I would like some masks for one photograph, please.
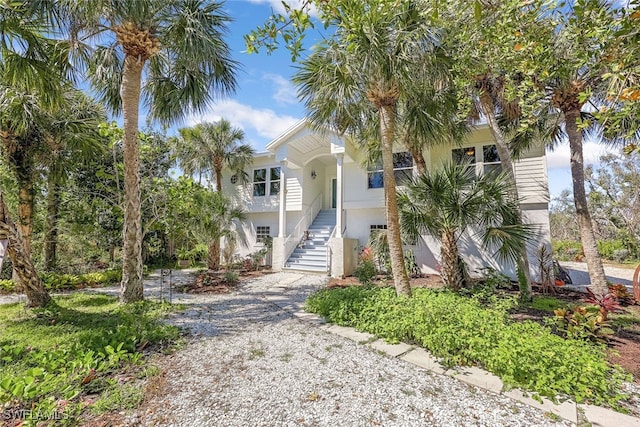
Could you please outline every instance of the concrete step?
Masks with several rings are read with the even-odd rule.
[[[322,268],[310,266],[305,266],[298,265],[294,266],[286,266],[282,269],[289,271],[298,271],[309,272],[313,273],[326,274],[327,272],[327,268],[325,267]]]

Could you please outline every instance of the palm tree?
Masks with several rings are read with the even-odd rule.
[[[242,209],[232,206],[231,201],[220,192],[206,194],[201,226],[203,234],[208,236],[210,242],[209,247],[208,269],[217,270],[220,264],[220,240],[224,238],[239,239],[243,242],[243,236],[235,226],[236,223],[245,219],[245,214]]]
[[[165,124],[173,124],[193,112],[201,112],[212,100],[214,95],[232,93],[236,86],[235,73],[238,64],[230,58],[230,50],[223,38],[230,18],[225,14],[221,3],[205,0],[154,0],[124,1],[66,0],[62,2],[68,16],[70,34],[78,49],[77,54],[88,66],[90,79],[100,98],[115,114],[122,114],[124,125],[124,179],[125,199],[123,265],[120,300],[125,303],[143,299],[142,274],[142,233],[139,159],[138,118],[141,99],[148,109],[148,116]]]
[[[464,232],[479,229],[485,246],[489,248],[496,248],[498,259],[515,261],[519,256],[521,248],[531,234],[531,228],[520,223],[518,200],[512,198],[509,186],[512,185],[504,171],[497,175],[491,174],[477,178],[473,168],[460,167],[452,163],[447,163],[440,169],[418,176],[399,197],[401,228],[408,239],[415,240],[420,234],[428,234],[441,241],[441,272],[443,281],[447,287],[458,290],[465,285],[465,270],[458,246],[458,242]]]
[[[371,134],[372,125],[377,124],[383,172],[388,238],[392,272],[397,293],[409,296],[411,292],[409,281],[404,265],[402,244],[399,227],[395,177],[393,169],[393,148],[399,145],[397,123],[399,106],[408,99],[434,80],[434,37],[420,11],[420,6],[413,1],[391,2],[380,0],[341,2],[340,7],[335,9],[329,24],[336,29],[334,36],[321,43],[301,65],[293,80],[299,87],[299,96],[304,100],[311,122],[318,128],[329,127],[340,133]]]
[[[521,95],[529,106],[533,117],[540,111],[550,110],[559,115],[563,132],[569,143],[571,172],[575,207],[582,245],[594,293],[605,294],[609,292],[601,258],[599,254],[592,219],[588,207],[584,181],[583,137],[591,132],[592,136],[601,137],[603,122],[598,122],[598,116],[589,112],[607,103],[606,96],[607,83],[602,76],[615,71],[623,64],[616,59],[619,54],[619,36],[615,25],[619,12],[611,3],[599,0],[571,1],[564,7],[548,10],[548,3],[543,1],[529,2],[527,7],[534,11],[535,25],[518,34],[523,46],[537,45],[542,49],[521,49],[512,54],[514,61],[508,64],[524,76],[531,77]],[[638,138],[638,132],[626,133],[624,127],[615,127],[617,132],[608,133],[605,127],[605,134],[611,142],[622,141],[624,136]],[[637,120],[629,116],[630,122]]]
[[[0,96],[0,110],[3,122],[0,126],[0,135],[4,147],[20,156],[21,149],[16,147],[16,133],[25,133],[30,121],[28,120],[29,108],[35,105],[35,98],[39,99],[40,106],[47,109],[55,105],[60,99],[61,89],[64,85],[69,67],[68,57],[69,45],[53,38],[55,34],[53,22],[56,15],[53,11],[54,2],[44,1],[26,1],[24,2],[3,2],[0,6],[0,72],[2,78],[2,92]],[[49,303],[50,298],[37,274],[30,257],[29,243],[24,241],[19,229],[27,225],[20,221],[18,226],[12,221],[0,190],[0,238],[9,240],[8,252],[14,267],[14,274],[27,294],[27,306],[42,307]],[[19,163],[23,163],[24,168],[17,172],[29,174],[31,165],[13,156]],[[22,187],[20,198],[26,203],[32,195]],[[23,217],[23,212],[19,212],[19,218]]]
[[[222,118],[214,123],[201,123],[192,128],[183,128],[178,130],[180,135],[175,151],[181,167],[187,175],[212,173],[218,193],[222,191],[222,171],[227,168],[240,179],[245,181],[249,178],[245,169],[251,166],[253,161],[254,151],[250,145],[241,143],[244,138],[244,133],[241,129],[232,127],[230,122]]]
[[[197,172],[201,177],[203,173],[212,173],[215,181],[217,192],[222,193],[222,177],[223,169],[227,168],[243,182],[248,181],[248,175],[245,169],[251,165],[253,161],[254,150],[249,144],[239,144],[244,138],[244,132],[240,129],[232,127],[229,121],[222,119],[214,123],[201,123],[192,128],[183,128],[178,131],[180,135],[176,149],[176,155],[185,173],[192,175]],[[212,239],[209,246],[210,252],[208,267],[217,271],[220,264],[219,256],[220,252],[220,237]]]
[[[87,96],[77,90],[69,90],[63,94],[65,102],[51,114],[50,119],[43,130],[44,137],[47,149],[43,161],[46,168],[47,219],[45,228],[44,262],[46,270],[54,270],[57,264],[57,244],[59,232],[58,227],[59,214],[61,199],[61,186],[65,183],[70,172],[83,162],[85,158],[93,157],[105,149],[100,145],[99,124],[105,120],[104,110]]]

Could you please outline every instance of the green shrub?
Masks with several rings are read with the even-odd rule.
[[[19,304],[8,304],[0,306],[0,328],[3,332],[0,350],[0,406],[7,404],[15,408],[50,414],[54,411],[64,411],[65,417],[74,418],[83,408],[79,396],[109,391],[100,399],[106,404],[116,404],[121,408],[138,402],[123,383],[117,391],[113,389],[123,369],[136,370],[142,361],[141,349],[156,345],[159,350],[179,337],[177,328],[165,324],[159,319],[172,309],[168,305],[144,302],[121,306],[115,298],[102,295],[76,294],[68,297],[59,297],[45,309],[38,309],[25,313]],[[108,405],[100,409],[109,410]]]
[[[582,253],[582,246],[581,242],[577,241],[569,240],[562,240],[558,241],[552,241],[552,248],[554,256],[556,259],[564,261],[575,261],[576,257]]]
[[[565,339],[554,334],[550,328],[533,322],[514,323],[509,318],[508,310],[513,302],[504,303],[496,302],[488,307],[477,299],[465,297],[445,290],[416,289],[412,298],[397,297],[392,288],[350,287],[319,291],[307,300],[306,310],[322,315],[332,322],[373,333],[391,342],[405,340],[419,343],[448,364],[480,365],[501,377],[507,386],[520,386],[539,394],[553,398],[559,394],[571,396],[578,402],[605,403],[615,406],[624,396],[619,393],[621,382],[627,378],[619,367],[609,365],[605,358],[605,348],[601,345],[574,339]]]
[[[358,265],[354,272],[354,276],[358,278],[359,282],[363,284],[371,284],[376,275],[376,268],[374,262],[370,258],[366,260],[361,260]]]
[[[224,281],[233,284],[235,284],[239,282],[239,276],[238,272],[234,271],[226,271],[224,275]]]
[[[0,280],[0,292],[14,292],[15,290],[15,285],[13,281],[9,279],[4,279]]]

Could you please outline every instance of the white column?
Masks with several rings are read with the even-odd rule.
[[[286,237],[286,180],[285,173],[286,161],[284,160],[280,162],[280,178],[279,209],[279,226],[278,237],[282,238]]]
[[[335,236],[338,238],[342,238],[343,222],[343,175],[343,155],[344,154],[340,153],[336,155],[337,162],[336,167],[336,174],[337,178],[336,187],[336,226],[337,228]]]

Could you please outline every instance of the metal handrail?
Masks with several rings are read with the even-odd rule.
[[[283,245],[284,247],[283,267],[285,265],[289,257],[299,243],[308,227],[310,226],[322,206],[322,193],[319,193],[318,195],[310,205],[296,225],[291,233],[285,240]]]

